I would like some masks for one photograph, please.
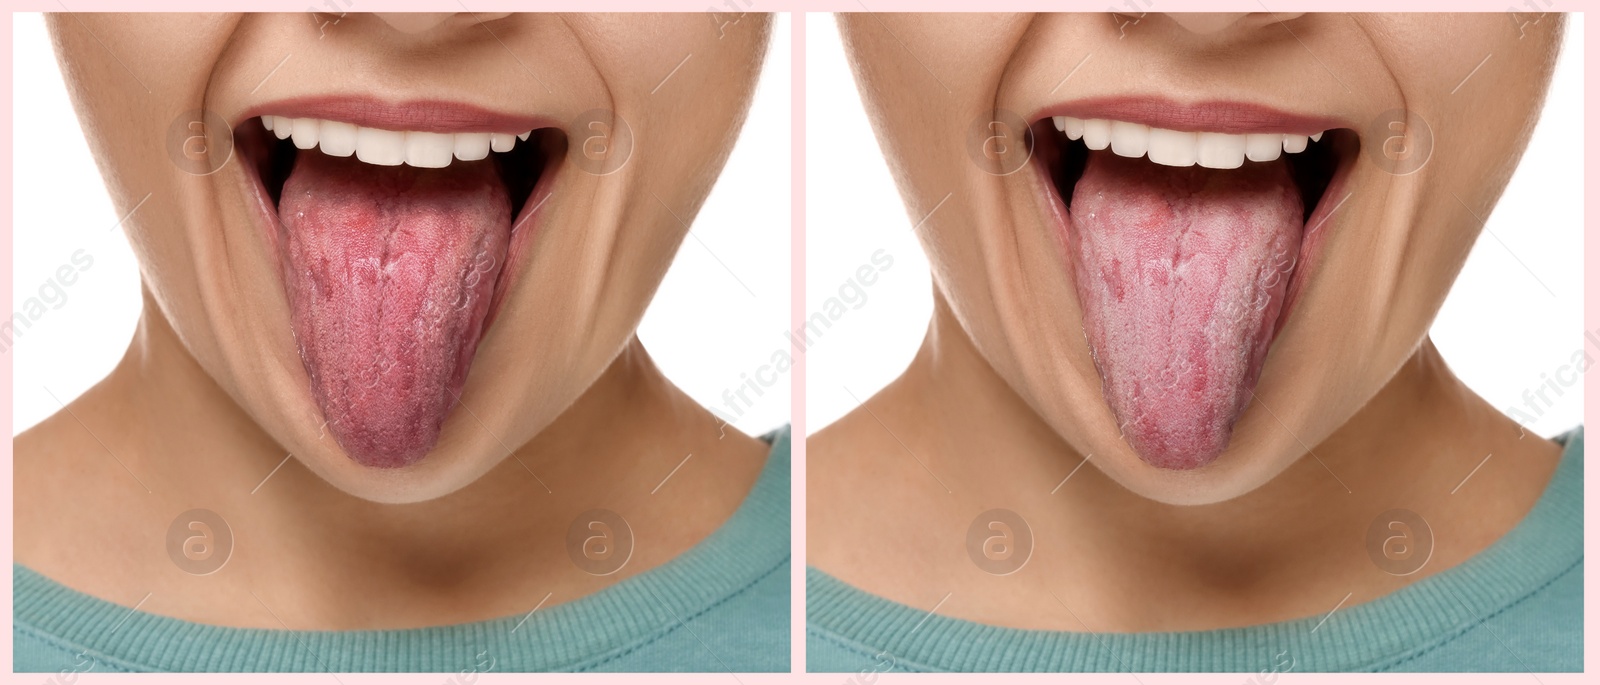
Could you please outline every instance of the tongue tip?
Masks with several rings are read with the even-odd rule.
[[[443,424],[455,405],[444,393],[434,396],[430,393],[408,395],[399,389],[387,389],[391,401],[363,401],[349,405],[342,411],[334,410],[344,419],[329,425],[329,431],[350,460],[364,467],[376,469],[399,469],[415,465],[428,457],[437,445],[443,431]],[[458,383],[444,389],[452,395],[459,395]],[[324,404],[325,413],[333,407]]]
[[[418,452],[390,453],[379,452],[367,454],[351,452],[350,459],[363,467],[388,470],[404,468],[420,462],[427,455],[426,451]]]
[[[1192,471],[1207,466],[1216,461],[1223,450],[1219,448],[1179,449],[1141,449],[1136,446],[1135,451],[1143,462],[1155,468],[1172,471]]]
[[[437,443],[439,430],[425,431],[421,435],[392,433],[387,435],[369,436],[336,436],[340,445],[352,461],[364,467],[378,469],[398,469],[414,465],[424,460]]]
[[[1158,469],[1174,471],[1191,471],[1213,464],[1229,446],[1238,412],[1222,417],[1205,415],[1169,416],[1162,422],[1134,422],[1124,427],[1125,439],[1143,462]]]

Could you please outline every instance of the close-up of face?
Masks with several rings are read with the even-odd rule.
[[[1561,17],[1494,14],[1148,14],[840,14],[840,29],[866,110],[930,262],[937,295],[985,360],[1061,440],[1116,482],[1142,497],[1177,505],[1230,500],[1264,485],[1351,419],[1417,351],[1525,148],[1543,103],[1563,33]]]
[[[49,27],[76,111],[139,262],[148,317],[157,311],[197,363],[269,438],[337,489],[376,502],[415,502],[439,497],[469,485],[553,422],[602,374],[628,342],[729,154],[749,107],[767,41],[770,18],[749,14],[734,31],[705,14],[292,14],[51,15]]]

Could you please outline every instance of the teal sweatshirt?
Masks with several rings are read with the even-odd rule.
[[[405,630],[365,631],[291,631],[218,627],[144,613],[71,590],[20,565],[14,565],[14,671],[54,673],[156,671],[233,672],[311,671],[448,673],[467,683],[483,672],[596,671],[623,672],[788,672],[790,648],[790,434],[787,427],[764,437],[773,446],[755,486],[730,519],[699,544],[669,562],[578,600],[542,609],[525,619],[521,614],[483,622]]]
[[[1423,579],[1385,597],[1318,616],[1293,621],[1214,631],[1104,634],[1011,629],[945,617],[865,593],[813,568],[807,570],[807,659],[809,672],[853,672],[849,682],[871,683],[880,672],[956,671],[961,672],[1232,672],[1253,674],[1250,682],[1272,683],[1280,673],[1295,671],[1350,672],[1574,672],[1583,670],[1583,439],[1581,427],[1557,439],[1565,448],[1557,470],[1537,505],[1501,540],[1459,565]]]

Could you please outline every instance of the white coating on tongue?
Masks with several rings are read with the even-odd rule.
[[[510,202],[490,162],[458,162],[449,169],[380,167],[303,151],[283,188],[278,211],[283,228],[283,273],[293,326],[314,399],[323,411],[329,431],[353,460],[367,467],[398,468],[421,460],[436,444],[444,421],[462,389],[484,327],[495,282],[506,259],[510,229]]]
[[[1068,249],[1084,314],[1084,330],[1103,383],[1104,395],[1130,445],[1149,465],[1170,469],[1193,469],[1210,463],[1227,447],[1234,423],[1249,402],[1276,325],[1299,249],[1303,225],[1302,202],[1284,162],[1248,163],[1236,171],[1170,167],[1093,151],[1071,197]]]

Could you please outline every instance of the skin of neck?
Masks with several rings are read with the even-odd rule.
[[[1077,454],[987,363],[939,294],[927,339],[905,374],[866,404],[876,421],[847,417],[814,439],[810,471],[839,471],[813,479],[811,563],[869,592],[927,609],[949,592],[939,614],[1028,629],[1128,632],[1217,629],[1326,614],[1346,596],[1345,605],[1373,599],[1472,556],[1512,528],[1540,496],[1559,458],[1560,446],[1523,431],[1457,380],[1430,341],[1424,340],[1391,381],[1342,427],[1266,485],[1228,502],[1180,507],[1143,498],[1111,480]],[[1035,543],[1031,561],[1009,576],[990,576],[969,560],[961,539],[975,515],[996,507],[1011,509],[1028,521]],[[1437,536],[1431,559],[1421,571],[1401,578],[1382,571],[1369,556],[1364,538],[1375,516],[1397,507],[1421,513]],[[848,501],[877,501],[872,529],[851,528]],[[869,496],[848,483],[868,477],[880,491]],[[1469,482],[1462,481],[1489,452],[1495,455]]]
[[[768,445],[728,429],[664,377],[634,337],[602,376],[548,427],[481,478],[461,490],[427,502],[399,505],[373,503],[339,491],[290,458],[193,359],[147,293],[145,313],[124,359],[108,377],[60,413],[16,440],[19,515],[68,496],[79,504],[61,521],[41,516],[18,530],[17,561],[75,589],[130,606],[150,591],[144,611],[213,624],[243,627],[317,629],[407,628],[479,620],[525,612],[549,592],[546,607],[578,598],[677,556],[714,530],[739,506],[762,468]],[[631,524],[637,545],[625,570],[605,577],[582,573],[569,558],[564,536],[576,515],[596,507],[615,511]],[[227,521],[236,541],[227,565],[210,576],[188,576],[168,559],[163,544],[166,528],[177,514],[198,507],[218,512]],[[690,452],[698,462],[661,481]],[[78,474],[67,493],[59,484],[68,469]],[[72,535],[84,544],[51,545],[61,535]],[[36,486],[34,498],[21,494],[24,481]]]

